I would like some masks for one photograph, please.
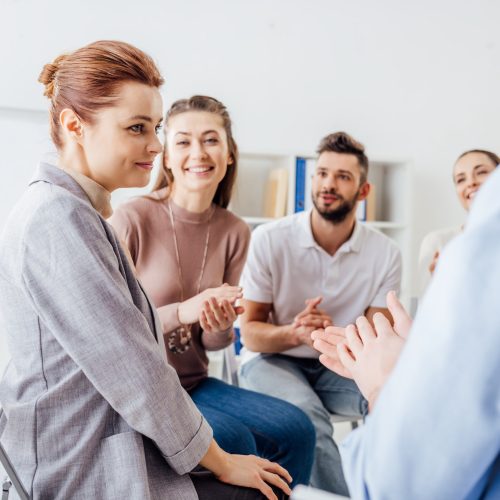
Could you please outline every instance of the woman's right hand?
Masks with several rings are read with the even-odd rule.
[[[239,299],[243,296],[241,287],[237,286],[231,286],[226,283],[221,286],[214,288],[209,288],[195,296],[179,304],[178,309],[178,318],[181,324],[191,324],[197,322],[203,309],[204,303],[206,301],[213,297],[220,303],[224,300],[227,300],[230,304],[234,304]]]
[[[272,485],[282,490],[285,494],[290,495],[291,491],[289,484],[292,480],[288,472],[278,464],[262,458],[252,455],[242,455],[228,454],[226,470],[221,474],[216,476],[220,481],[234,485],[258,489],[268,500],[278,500],[270,485]]]

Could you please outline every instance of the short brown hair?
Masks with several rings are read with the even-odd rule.
[[[483,154],[489,158],[496,167],[500,164],[500,157],[491,151],[479,149],[473,149],[464,152],[458,157],[455,163],[459,161],[460,159],[469,154],[476,153]]]
[[[118,41],[97,41],[81,48],[71,53],[59,56],[51,63],[45,65],[40,74],[38,81],[45,85],[44,95],[51,100],[50,116],[51,128],[51,136],[56,147],[61,148],[63,145],[60,133],[59,115],[64,108],[72,109],[84,122],[92,123],[95,115],[98,110],[112,105],[116,101],[120,85],[127,80],[142,83],[154,87],[160,87],[164,81],[152,58],[142,51],[127,43]]]
[[[326,136],[321,140],[317,150],[317,154],[320,155],[325,152],[334,152],[342,154],[350,154],[356,156],[360,169],[361,174],[360,179],[360,184],[364,184],[367,180],[369,160],[365,153],[365,149],[363,144],[357,141],[348,134],[342,131],[330,134]]]
[[[202,111],[212,113],[221,117],[226,134],[229,153],[232,160],[231,167],[227,169],[226,174],[219,184],[212,202],[226,209],[230,201],[237,173],[238,155],[238,148],[232,133],[232,123],[227,109],[223,103],[212,97],[200,95],[195,95],[188,99],[183,99],[175,101],[167,112],[165,122],[165,138],[167,132],[169,119],[174,116],[185,112],[194,111]],[[172,186],[174,179],[172,172],[165,165],[165,158],[167,146],[165,143],[162,166],[155,183],[153,191]]]

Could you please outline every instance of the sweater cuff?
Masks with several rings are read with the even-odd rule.
[[[181,451],[173,455],[168,457],[164,455],[164,457],[174,471],[180,475],[185,474],[193,470],[200,462],[207,452],[210,444],[213,438],[213,433],[212,429],[204,417],[202,417],[200,427],[188,445]]]

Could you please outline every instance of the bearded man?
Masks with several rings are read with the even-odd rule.
[[[367,180],[369,162],[362,145],[344,132],[337,132],[322,139],[317,150],[318,158],[312,181],[313,208],[258,227],[252,235],[248,258],[242,277],[244,313],[241,318],[241,330],[245,351],[242,357],[242,386],[283,399],[299,407],[311,418],[316,430],[317,445],[311,480],[312,486],[342,495],[348,495],[338,450],[334,441],[330,413],[359,418],[367,412],[367,403],[353,381],[329,371],[318,361],[319,353],[312,347],[311,332],[332,324],[344,327],[363,315],[370,319],[379,311],[392,320],[385,301],[388,291],[399,291],[401,276],[401,255],[397,247],[389,238],[357,221],[356,210],[358,202],[366,198],[371,188]]]

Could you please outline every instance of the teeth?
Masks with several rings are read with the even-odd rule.
[[[210,170],[210,167],[192,167],[187,170],[194,173],[201,173],[206,172]]]

